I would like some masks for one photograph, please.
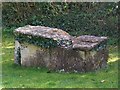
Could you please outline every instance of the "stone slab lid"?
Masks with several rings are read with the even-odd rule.
[[[91,50],[102,43],[102,42],[106,42],[107,41],[107,37],[100,37],[88,35],[83,35],[78,37],[74,37],[70,35],[66,32],[60,29],[47,27],[43,26],[35,26],[27,25],[24,27],[20,27],[16,29],[15,28],[15,33],[26,35],[28,35],[46,38],[50,38],[54,40],[55,40],[59,41],[57,42],[58,46],[65,48],[75,49],[79,49],[85,51]]]
[[[91,50],[102,43],[102,42],[106,42],[107,41],[107,37],[100,37],[87,35],[83,35],[78,37],[77,37],[72,40],[73,45],[73,49],[78,49],[86,51]]]
[[[27,26],[17,28],[16,30],[15,28],[15,33],[17,33],[21,34],[34,36],[46,38],[51,38],[55,40],[59,40],[64,39],[65,40],[69,40],[71,37],[68,33],[60,29],[47,27],[43,26],[37,26],[25,25]]]

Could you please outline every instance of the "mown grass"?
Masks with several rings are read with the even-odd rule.
[[[118,53],[117,46],[109,46],[110,53],[109,55],[108,66],[106,69],[102,69],[98,71],[94,72],[84,73],[58,73],[54,72],[50,73],[47,73],[48,70],[46,68],[28,67],[22,67],[14,64],[14,38],[13,33],[9,30],[4,30],[2,34],[2,62],[1,61],[2,65],[2,87],[7,88],[117,88],[118,86]]]

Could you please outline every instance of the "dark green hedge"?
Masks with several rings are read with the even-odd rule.
[[[5,2],[2,5],[2,19],[3,27],[17,27],[15,28],[22,26],[30,24],[31,25],[42,25],[46,26],[59,28],[62,29],[66,31],[72,35],[77,35],[88,34],[100,36],[102,35],[104,36],[108,36],[114,38],[118,38],[118,32],[117,30],[118,26],[117,7],[117,3],[103,2],[105,3],[93,3],[87,2],[89,3],[81,2],[74,3],[72,2],[63,3],[65,2],[54,3],[56,2],[52,3],[28,2],[20,2],[22,3],[14,2],[9,3]]]

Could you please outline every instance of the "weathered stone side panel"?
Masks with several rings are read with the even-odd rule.
[[[108,50],[105,48],[102,49],[98,51],[92,50],[94,51],[86,51],[88,52],[77,50],[71,49],[67,49],[58,47],[54,48],[42,48],[38,46],[26,43],[20,43],[16,41],[16,48],[19,48],[20,46],[20,53],[22,57],[21,58],[21,65],[24,66],[29,66],[42,67],[46,67],[50,70],[57,70],[55,71],[62,70],[68,72],[82,72],[93,71],[102,68],[106,67],[107,63],[108,55]],[[15,64],[17,62],[16,60]],[[17,54],[16,56],[18,56]]]
[[[42,66],[40,67],[45,66],[47,65],[48,67],[49,63],[49,53],[48,49],[42,48],[31,44],[25,43],[22,44],[21,54],[23,57],[21,59],[21,64],[24,66]]]

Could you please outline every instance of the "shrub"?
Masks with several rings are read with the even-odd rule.
[[[90,34],[99,36],[103,35],[105,36],[109,36],[113,38],[118,38],[118,29],[117,22],[118,24],[117,9],[117,3],[109,2],[105,3],[95,3],[85,2],[87,3],[81,2],[74,3],[72,2],[51,2],[53,3],[41,2],[4,2],[2,5],[2,15],[3,27],[17,27],[15,28],[22,26],[30,24],[31,25],[42,25],[46,26],[59,28],[64,30],[68,32],[73,35]]]

